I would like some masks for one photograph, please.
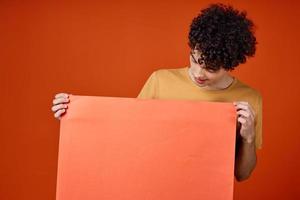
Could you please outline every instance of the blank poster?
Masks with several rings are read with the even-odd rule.
[[[233,200],[235,142],[236,130],[236,112],[233,103],[183,100],[166,100],[87,96],[71,95],[67,113],[62,117],[60,127],[60,134],[56,200],[220,200]]]

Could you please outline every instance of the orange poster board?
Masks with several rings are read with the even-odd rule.
[[[56,199],[61,200],[197,200],[232,200],[233,196],[236,112],[232,103],[173,100],[162,100],[127,98],[83,96],[71,95],[68,111],[61,121],[60,131],[59,154]]]

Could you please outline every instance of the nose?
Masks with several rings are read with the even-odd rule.
[[[204,78],[205,76],[205,71],[203,66],[198,65],[197,71],[196,72],[196,76],[199,78]]]

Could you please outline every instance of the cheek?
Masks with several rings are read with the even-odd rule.
[[[206,76],[210,81],[218,81],[219,80],[221,76],[219,74],[211,73],[207,73]]]
[[[197,68],[198,66],[193,65],[193,64],[192,62],[190,66],[190,70],[192,73],[196,73],[197,72]]]

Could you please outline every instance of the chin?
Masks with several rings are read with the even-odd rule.
[[[208,84],[207,83],[201,84],[197,82],[195,82],[197,86],[204,87],[208,86]]]

